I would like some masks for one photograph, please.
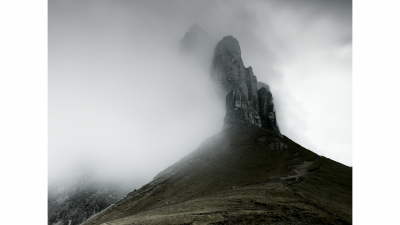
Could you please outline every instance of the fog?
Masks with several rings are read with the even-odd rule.
[[[268,84],[274,97],[277,119],[282,133],[303,146],[319,154],[347,165],[352,166],[352,129],[351,125],[352,83],[351,63],[352,57],[352,14],[351,1],[201,1],[155,1],[51,0],[49,4],[48,32],[49,38],[49,130],[48,175],[50,184],[57,181],[74,179],[86,171],[92,171],[105,179],[144,184],[152,179],[156,174],[197,148],[204,139],[217,133],[221,130],[225,113],[224,103],[214,94],[209,72],[214,47],[223,36],[232,35],[239,40],[245,67],[251,66],[258,80]],[[208,34],[211,43],[206,48],[206,57],[194,58],[183,56],[179,53],[179,43],[191,25],[197,22]]]

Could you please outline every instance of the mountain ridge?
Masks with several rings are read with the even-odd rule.
[[[297,222],[294,224],[351,224],[351,168],[316,154],[295,143],[285,136],[256,126],[248,123],[242,122],[207,139],[195,150],[159,174],[149,183],[130,193],[123,199],[111,207],[82,224],[228,224],[232,223],[251,224],[255,223],[282,224]]]

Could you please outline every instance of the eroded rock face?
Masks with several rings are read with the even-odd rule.
[[[245,121],[251,124],[261,127],[261,123],[260,118],[257,111],[253,108],[246,98],[240,91],[238,88],[234,88],[226,97],[226,115],[224,121],[226,127],[232,124],[235,124],[239,122]]]
[[[248,90],[248,100],[250,104],[258,114],[259,112],[259,103],[257,91],[258,91],[257,84],[257,78],[253,73],[252,67],[251,66],[245,69],[246,78],[246,82]]]
[[[263,87],[258,90],[258,96],[260,109],[260,113],[262,128],[270,130],[275,132],[280,133],[280,131],[277,125],[276,119],[276,115],[274,109],[274,105],[273,100],[272,93],[269,91],[264,87]]]
[[[231,36],[225,36],[216,46],[212,63],[211,71],[211,75],[217,84],[219,88],[220,95],[226,97],[226,115],[224,121],[224,128],[238,122],[246,122],[275,132],[280,133],[279,129],[276,123],[276,116],[274,111],[272,95],[267,84],[257,81],[257,77],[254,75],[252,67],[245,68],[241,55],[241,51],[238,40]]]
[[[241,56],[241,52],[240,48],[239,43],[233,36],[225,36],[222,40],[218,42],[214,52],[214,57],[212,62],[211,73],[211,77],[213,78],[220,88],[221,96],[225,97],[231,91],[236,88],[244,95],[247,100],[248,96],[248,86],[247,88],[245,69]]]

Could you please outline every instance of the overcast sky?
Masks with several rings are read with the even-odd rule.
[[[239,42],[245,67],[251,66],[258,80],[268,84],[274,97],[277,118],[282,134],[318,154],[352,167],[352,2],[335,0],[249,1],[157,1],[50,0],[49,5],[49,83],[49,169],[49,181],[65,177],[89,168],[107,176],[144,182],[151,180],[156,174],[198,147],[203,140],[221,130],[225,113],[224,104],[210,91],[209,68],[178,55],[179,42],[192,24],[196,22],[208,33],[212,43],[209,61],[211,65],[213,47],[223,36],[233,35]]]

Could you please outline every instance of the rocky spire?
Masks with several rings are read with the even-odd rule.
[[[255,125],[275,132],[280,133],[276,121],[276,116],[273,107],[273,101],[271,92],[269,90],[269,86],[264,83],[257,81],[257,77],[255,76],[251,67],[246,68],[241,57],[241,51],[238,40],[232,36],[227,36],[217,43],[214,53],[211,70],[211,76],[218,86],[220,95],[226,97],[226,115],[224,121],[224,128],[230,127],[239,122],[243,122],[250,123]],[[258,89],[260,85],[262,88]]]
[[[208,36],[206,31],[201,28],[199,24],[195,23],[190,27],[188,32],[186,32],[183,38],[180,42],[181,46],[180,48],[181,52],[187,53],[191,53],[191,54],[201,50],[204,46],[206,42],[208,42],[209,37]]]
[[[220,94],[225,97],[227,93],[231,92],[233,89],[237,88],[245,97],[247,100],[248,94],[248,90],[246,80],[245,68],[241,56],[241,52],[240,48],[239,43],[233,36],[226,36],[220,41],[218,43],[215,49],[212,63],[211,74],[212,77],[220,87]]]

